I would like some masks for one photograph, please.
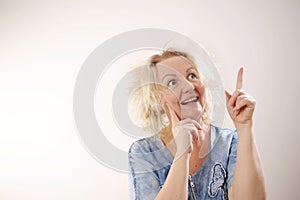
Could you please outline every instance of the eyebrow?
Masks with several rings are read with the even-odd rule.
[[[162,83],[164,79],[168,76],[176,77],[176,74],[165,74],[162,78]],[[197,68],[193,66],[189,67],[186,71],[187,74],[190,70],[192,70],[193,69],[197,71],[198,72]]]
[[[174,74],[165,74],[162,79],[162,83],[164,79],[168,76],[176,77],[176,75]]]
[[[198,72],[198,70],[193,66],[189,67],[186,71],[187,74],[189,70],[194,69]]]

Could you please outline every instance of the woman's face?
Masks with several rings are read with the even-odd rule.
[[[162,61],[157,64],[158,78],[159,84],[163,85],[162,96],[162,103],[164,108],[166,109],[165,104],[168,103],[169,107],[174,110],[177,115],[180,119],[190,118],[199,121],[203,113],[203,108],[205,104],[206,98],[206,89],[204,84],[196,67],[189,61],[185,57],[175,56]]]

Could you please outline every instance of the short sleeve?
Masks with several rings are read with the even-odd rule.
[[[227,182],[227,190],[228,188],[228,191],[231,186],[234,174],[235,165],[236,165],[237,148],[238,140],[238,136],[236,130],[233,133],[233,135],[230,147],[229,154],[227,170],[228,175]]]
[[[151,164],[151,159],[147,158],[147,154],[144,150],[139,143],[136,142],[131,145],[128,155],[129,161],[129,178],[130,200],[154,200],[160,189],[158,176],[155,171],[152,162]]]

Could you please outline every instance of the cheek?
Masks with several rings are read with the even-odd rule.
[[[204,84],[198,84],[200,85],[196,85],[196,88],[199,93],[200,97],[200,98],[199,100],[201,105],[203,108],[206,102],[206,88]]]
[[[169,103],[168,104],[178,115],[180,112],[180,107],[178,102],[178,98],[171,92],[166,92],[163,96],[163,101],[164,105],[165,103]]]

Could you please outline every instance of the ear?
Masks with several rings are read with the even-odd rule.
[[[159,102],[163,109],[166,111],[167,109],[166,105],[167,101],[166,100],[162,94],[160,94],[159,97]]]
[[[157,94],[156,92],[156,98],[158,101],[158,102],[161,106],[165,113],[166,113],[166,112],[168,109],[166,104],[168,103],[168,99],[165,97],[165,94],[161,88],[160,87],[160,91],[159,89]]]

